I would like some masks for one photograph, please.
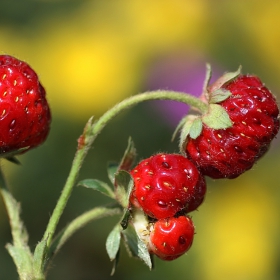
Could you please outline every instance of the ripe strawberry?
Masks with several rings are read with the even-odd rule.
[[[45,96],[46,94],[44,88],[39,82],[37,74],[26,63],[8,55],[0,55],[0,153],[1,157],[9,156],[9,153],[17,153],[16,151],[23,148],[28,148],[22,151],[18,151],[18,153],[26,152],[26,151],[39,145],[44,142],[48,134],[50,128],[51,116],[49,107]]]
[[[134,206],[143,208],[144,212],[151,217],[158,219],[160,219],[174,216],[177,212],[182,211],[188,212],[196,209],[203,201],[206,190],[206,184],[204,178],[199,172],[195,165],[189,160],[183,156],[178,154],[157,154],[142,161],[130,172],[134,180],[134,187],[130,201]]]
[[[155,222],[154,226],[150,234],[150,240],[148,246],[150,252],[153,253],[163,260],[173,260],[179,257],[185,253],[189,250],[193,242],[194,234],[194,226],[192,221],[190,217],[182,216],[177,217],[179,218],[174,217],[166,219],[162,219]]]
[[[203,174],[213,178],[235,178],[247,170],[251,169],[255,162],[267,151],[272,140],[278,132],[279,128],[279,110],[275,98],[267,88],[262,83],[258,77],[250,75],[239,75],[234,79],[221,84],[221,80],[212,85],[208,90],[210,96],[218,90],[227,91],[231,94],[228,98],[219,103],[226,111],[232,123],[231,127],[224,129],[217,129],[211,128],[204,122],[201,133],[195,140],[188,136],[185,149],[187,156],[195,162]]]

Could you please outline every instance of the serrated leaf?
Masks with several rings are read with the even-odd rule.
[[[87,179],[80,181],[78,184],[78,186],[82,186],[88,188],[98,191],[105,195],[114,199],[115,199],[115,195],[114,193],[108,184],[99,180],[95,179]]]
[[[221,88],[219,89],[218,89],[211,93],[211,96],[209,102],[213,104],[222,102],[223,101],[227,99],[231,94],[232,93],[228,90]]]
[[[131,256],[139,258],[144,261],[145,264],[151,269],[152,269],[152,263],[150,255],[148,249],[146,245],[138,236],[133,226],[129,225],[127,229],[122,232],[123,235],[125,240],[125,245],[128,251],[128,252]]]
[[[119,170],[124,170],[129,171],[131,170],[136,157],[136,150],[134,144],[134,143],[131,138],[129,136],[128,145],[126,149],[122,159],[119,165]]]
[[[107,238],[106,243],[106,249],[108,254],[111,261],[115,259],[119,250],[120,245],[122,226],[121,228],[120,224],[117,224],[110,233]]]
[[[114,186],[115,183],[115,174],[116,174],[118,170],[119,164],[115,162],[109,162],[107,166],[107,172],[109,179]]]
[[[232,123],[227,112],[226,111],[221,105],[215,104],[210,104],[208,113],[202,117],[202,121],[209,127],[215,129],[225,129],[232,126]]]
[[[189,134],[192,139],[196,139],[201,133],[202,129],[202,122],[201,118],[196,118],[192,123],[192,124],[190,128]]]

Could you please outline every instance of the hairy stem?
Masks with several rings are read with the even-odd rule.
[[[92,221],[98,219],[105,217],[122,214],[122,211],[120,207],[97,207],[84,213],[76,218],[60,232],[51,245],[49,253],[51,256],[55,255],[66,241],[77,231]]]
[[[24,225],[20,217],[20,205],[15,199],[10,192],[7,186],[1,168],[0,170],[0,189],[1,193],[8,215],[12,234],[13,244],[7,244],[6,247],[9,253],[13,259],[17,269],[20,279],[27,279],[32,273],[32,264],[33,258],[32,254],[28,245],[28,234]]]
[[[144,101],[155,100],[168,100],[177,101],[193,107],[197,109],[202,113],[206,113],[208,109],[207,104],[203,102],[199,99],[189,94],[171,91],[157,90],[159,91],[147,92],[136,95],[126,99],[119,103],[109,110],[102,116],[100,118],[95,124],[93,128],[92,135],[98,135],[108,122],[112,119],[118,114],[125,109]]]
[[[47,240],[47,248],[51,244],[53,236],[55,232],[57,225],[66,205],[70,196],[77,179],[80,169],[87,153],[92,143],[92,137],[90,134],[92,123],[92,117],[86,124],[83,134],[80,137],[78,141],[78,146],[69,174],[64,187],[55,208],[50,219],[43,237],[43,240]]]

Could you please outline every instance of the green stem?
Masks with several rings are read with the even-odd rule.
[[[207,104],[195,97],[189,94],[171,91],[157,90],[159,91],[147,92],[133,96],[124,100],[116,105],[105,113],[100,118],[95,124],[93,128],[92,134],[95,135],[99,134],[106,124],[119,113],[125,109],[144,101],[155,100],[168,100],[177,101],[193,107],[197,109],[202,113],[206,113],[208,109]]]
[[[119,207],[114,206],[116,207],[97,207],[84,213],[76,218],[59,233],[51,245],[49,252],[50,257],[51,256],[55,255],[70,237],[77,231],[92,221],[98,219],[105,217],[122,214],[122,209],[118,206]]]
[[[9,253],[12,257],[17,268],[18,273],[21,279],[28,279],[32,273],[32,264],[33,258],[30,250],[28,246],[28,234],[24,225],[20,217],[20,205],[14,198],[10,192],[6,184],[1,168],[0,169],[0,189],[1,193],[8,215],[12,234],[13,244],[7,244],[6,247]]]
[[[148,92],[136,95],[126,99],[116,105],[105,113],[97,122],[92,125],[90,120],[86,126],[83,135],[79,139],[79,143],[77,151],[68,177],[64,187],[51,217],[44,235],[43,239],[47,241],[47,247],[49,247],[52,241],[53,236],[60,218],[71,194],[73,188],[79,173],[79,171],[89,149],[97,136],[109,121],[115,117],[119,113],[125,109],[144,101],[153,100],[171,100],[181,102],[192,106],[198,109],[202,112],[207,112],[207,105],[197,98],[189,94],[170,91],[155,91],[153,92]]]
[[[90,131],[92,124],[92,117],[86,124],[83,134],[80,137],[78,141],[78,148],[75,155],[71,168],[70,172],[67,179],[64,187],[58,201],[50,219],[43,237],[43,240],[47,240],[47,247],[49,247],[52,241],[53,236],[55,232],[56,227],[62,214],[70,196],[79,173],[81,167],[87,153],[92,143],[92,136],[90,135]]]

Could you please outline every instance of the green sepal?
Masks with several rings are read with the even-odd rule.
[[[136,156],[136,149],[131,137],[129,137],[128,141],[128,145],[123,156],[118,169],[121,170],[129,171],[131,170],[135,160]]]
[[[107,172],[109,179],[114,186],[115,183],[115,174],[117,173],[119,166],[119,164],[115,162],[109,162],[107,165]]]
[[[202,124],[201,117],[190,115],[185,119],[185,123],[183,126],[181,130],[179,144],[180,153],[185,154],[185,148],[188,140],[188,136],[189,136],[194,139],[195,139],[201,134],[202,128]]]
[[[115,177],[116,173],[120,170],[130,171],[131,170],[135,160],[136,156],[136,150],[133,142],[130,136],[129,138],[127,147],[121,160],[120,163],[113,162],[109,162],[107,166],[107,173],[110,180],[113,185],[115,185]]]
[[[113,261],[116,257],[120,247],[121,234],[122,228],[120,224],[118,223],[109,234],[106,240],[106,250],[108,254],[111,261]]]
[[[120,170],[116,173],[115,178],[115,190],[116,198],[121,205],[125,208],[128,208],[129,206],[129,201],[130,195],[134,185],[133,180],[129,172],[128,172],[124,170]]]
[[[208,90],[207,90],[211,79],[212,73],[211,65],[208,62],[206,65],[206,72],[205,79],[203,85],[203,94],[205,97],[207,101],[209,99],[209,95]]]
[[[125,240],[125,246],[130,256],[138,258],[144,261],[145,265],[146,264],[151,270],[153,266],[150,254],[146,245],[138,236],[133,226],[129,225],[126,230],[122,231],[122,234]]]
[[[124,231],[128,226],[128,224],[131,218],[131,213],[129,208],[126,208],[125,207],[123,216],[120,223],[120,224],[122,227]]]
[[[189,134],[192,139],[196,139],[201,133],[202,129],[202,121],[200,117],[199,117],[195,119],[194,119],[191,125],[190,129]]]
[[[16,154],[17,155],[21,154],[30,148],[30,146],[26,146],[28,147],[25,147],[18,149],[7,152],[1,152],[0,154],[0,158],[5,158],[10,161],[16,163],[17,163],[17,159],[15,162],[13,158]]]
[[[230,72],[226,73],[223,75],[212,84],[209,89],[210,90],[210,94],[228,83],[233,80],[242,73],[241,72],[242,67],[240,65],[238,69],[238,70],[234,72]]]
[[[216,104],[214,103],[219,103],[225,100],[231,96],[231,92],[230,91],[223,88],[219,88],[221,89],[218,89],[211,93],[209,103]]]
[[[15,164],[20,165],[21,163],[20,162],[16,157],[12,156],[10,157],[5,157],[5,159]]]
[[[174,132],[173,133],[171,140],[172,141],[174,141],[179,132],[188,120],[189,116],[190,115],[187,115],[185,116],[181,119]]]
[[[226,111],[221,105],[215,104],[210,104],[208,113],[203,116],[202,117],[202,122],[206,124],[209,127],[215,129],[225,129],[232,126],[232,123],[227,112]]]
[[[87,179],[80,181],[78,184],[78,186],[81,186],[98,191],[107,196],[111,198],[115,199],[115,195],[113,191],[110,186],[106,183],[96,179]]]

